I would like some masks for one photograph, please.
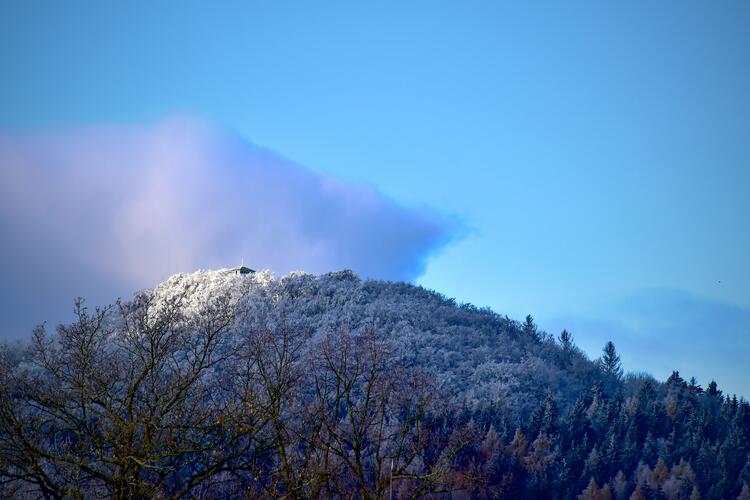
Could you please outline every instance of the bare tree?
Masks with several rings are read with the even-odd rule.
[[[222,366],[237,350],[230,334],[235,318],[234,303],[227,294],[215,295],[192,314],[185,314],[185,297],[192,291],[187,286],[178,295],[156,299],[152,293],[141,293],[131,302],[89,312],[80,299],[75,302],[76,322],[58,328],[54,335],[47,335],[41,326],[35,331],[27,362],[21,368],[4,373],[0,395],[0,454],[4,464],[2,476],[32,485],[44,497],[106,495],[115,498],[154,496],[181,496],[221,473],[244,469],[253,441],[255,427],[247,425],[248,418],[237,419],[235,391],[222,372]]]
[[[289,321],[282,310],[273,310],[254,319],[252,327],[244,329],[241,333],[241,351],[238,356],[238,365],[243,367],[241,378],[248,389],[245,401],[248,411],[263,417],[256,422],[263,432],[259,436],[259,448],[263,450],[254,464],[254,469],[263,476],[259,484],[254,485],[255,491],[272,496],[282,495],[298,498],[305,497],[305,482],[306,462],[310,456],[300,455],[299,444],[300,435],[307,429],[307,419],[300,406],[300,392],[304,374],[304,351],[310,335],[305,327]]]
[[[90,311],[79,298],[75,303],[76,321],[49,334],[39,326],[24,356],[11,356],[7,350],[0,352],[0,494],[61,498],[65,497],[164,498],[219,496],[280,497],[411,497],[450,490],[452,459],[466,441],[453,437],[440,444],[428,421],[441,403],[432,377],[418,368],[403,366],[392,345],[374,327],[355,334],[343,328],[315,337],[311,328],[274,297],[252,310],[227,291],[198,296],[189,284],[167,294],[139,293],[132,301]]]
[[[431,438],[425,419],[436,403],[435,398],[436,390],[427,373],[407,369],[396,362],[392,346],[379,335],[376,329],[372,328],[358,334],[342,331],[327,335],[321,342],[315,358],[314,380],[317,406],[316,412],[322,424],[318,438],[328,481],[326,488],[330,494],[346,495],[356,491],[360,498],[384,498],[394,488],[404,494],[406,487],[413,496],[429,491],[441,482],[443,470],[440,463],[429,464],[424,455]]]

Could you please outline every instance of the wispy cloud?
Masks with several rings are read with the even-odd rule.
[[[247,264],[284,273],[298,268],[317,273],[348,267],[367,277],[411,280],[423,272],[428,257],[457,235],[461,223],[428,209],[403,207],[369,186],[351,184],[307,169],[269,150],[258,148],[229,132],[191,119],[172,119],[150,126],[99,126],[76,130],[34,134],[0,133],[0,227],[3,243],[0,253],[3,279],[0,288],[0,325],[6,332],[45,319],[56,319],[76,295],[85,295],[97,301],[111,301],[115,294],[127,294],[136,288],[150,286],[174,272],[237,265],[243,256]]]

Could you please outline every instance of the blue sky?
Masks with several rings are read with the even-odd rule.
[[[3,132],[5,173],[18,173],[31,149],[78,157],[79,149],[58,142],[83,142],[89,169],[107,157],[91,153],[102,127],[118,127],[111,151],[149,150],[142,142],[180,148],[181,141],[205,141],[192,125],[171,127],[177,120],[205,124],[222,137],[204,144],[243,142],[267,149],[275,160],[257,172],[262,180],[281,162],[296,180],[312,174],[321,187],[340,181],[342,191],[319,190],[309,203],[345,212],[331,199],[361,200],[363,190],[371,194],[372,204],[354,203],[353,217],[326,229],[284,208],[305,241],[323,242],[313,271],[343,263],[381,277],[401,277],[516,318],[531,312],[543,328],[556,332],[565,326],[592,356],[610,337],[621,350],[626,370],[646,370],[664,378],[675,368],[705,384],[714,376],[727,391],[750,395],[746,361],[750,355],[750,147],[750,5],[746,2],[509,3],[491,2],[242,2],[221,4],[130,2],[119,6],[80,2],[53,3],[7,1],[0,6],[0,126]],[[392,254],[407,252],[403,265],[380,268],[365,236],[347,237],[352,227],[370,227]],[[83,292],[100,299],[126,287],[100,287],[97,272],[78,262]],[[196,246],[183,265],[213,266],[225,254]],[[85,196],[66,175],[78,167],[45,166],[77,201]],[[235,170],[195,166],[194,186],[214,177],[233,178]],[[21,245],[11,214],[30,210],[3,213],[4,229],[21,249],[42,241],[33,234]],[[257,161],[247,145],[228,147],[239,168]],[[6,275],[25,262],[5,246]],[[263,262],[265,254],[251,245],[244,258]],[[48,242],[37,252],[40,259],[61,250]],[[7,284],[1,296],[19,295]],[[27,224],[42,228],[41,216]],[[61,213],[57,204],[44,213]],[[239,204],[235,210],[258,208]]]

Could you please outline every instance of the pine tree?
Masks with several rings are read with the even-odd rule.
[[[668,438],[662,441],[659,447],[658,455],[661,460],[668,464],[675,464],[679,458],[678,447],[678,438],[676,430],[673,429],[669,434]]]
[[[543,473],[553,458],[552,454],[550,450],[551,446],[550,442],[544,434],[540,433],[533,443],[532,442],[531,450],[527,457],[527,465],[533,470],[540,474]]]
[[[592,476],[587,486],[578,497],[578,500],[595,500],[599,499],[599,494],[600,490],[594,478]]]
[[[623,370],[620,361],[620,356],[617,354],[615,346],[612,341],[608,341],[603,350],[603,355],[600,359],[599,364],[603,372],[608,376],[619,380],[623,374]]]
[[[615,498],[618,500],[623,500],[627,498],[627,494],[629,487],[627,479],[625,475],[622,470],[619,470],[615,477],[613,481],[613,487]]]
[[[656,441],[653,436],[653,434],[649,431],[646,437],[642,448],[642,452],[641,456],[644,462],[648,464],[652,463],[656,460],[657,456],[657,445]]]
[[[545,402],[540,431],[552,438],[556,436],[558,432],[558,409],[554,399],[550,396],[548,396]]]
[[[489,463],[499,452],[501,444],[501,440],[493,426],[490,427],[486,434],[484,439],[480,445],[479,449],[482,458],[485,464]]]
[[[523,332],[530,337],[535,340],[540,340],[540,336],[536,326],[534,322],[534,318],[530,314],[526,316],[525,321],[523,325]]]
[[[740,474],[740,481],[742,481],[746,483],[750,483],[750,455],[749,455],[744,467],[743,468]]]
[[[500,485],[500,498],[523,498],[523,492],[522,477],[518,477],[522,475],[516,470],[514,468],[504,473]]]
[[[602,478],[603,465],[601,462],[601,457],[599,451],[595,445],[590,452],[585,462],[584,475],[592,478],[593,479],[598,478]]]
[[[611,473],[618,469],[621,464],[619,458],[621,451],[621,441],[618,439],[617,434],[613,428],[607,435],[604,442],[601,457],[603,466],[606,471]]]
[[[653,476],[658,486],[662,486],[664,482],[668,479],[670,473],[669,469],[663,460],[659,459],[654,467],[653,472]]]
[[[740,475],[745,463],[745,454],[744,441],[742,435],[742,431],[734,426],[732,426],[719,449],[718,459],[721,476],[716,486],[723,495],[728,495],[734,491],[737,483],[737,479]]]
[[[542,425],[542,421],[544,413],[544,402],[542,401],[535,407],[532,413],[529,418],[529,422],[527,430],[529,436],[535,436],[540,433]]]
[[[691,391],[697,394],[703,393],[703,389],[702,388],[698,383],[695,377],[691,377],[689,382],[688,387]]]
[[[634,491],[630,497],[630,500],[647,500],[640,486],[634,490]]]
[[[625,470],[630,470],[634,468],[637,463],[641,451],[640,444],[638,437],[638,430],[633,419],[630,419],[624,439],[624,442],[621,446],[621,452],[620,454]]]
[[[675,389],[683,389],[687,387],[686,383],[680,376],[678,371],[673,371],[670,377],[667,379],[666,384],[669,387]]]
[[[720,397],[721,397],[722,393],[722,391],[718,390],[716,381],[711,381],[705,393],[709,395],[709,396]]]
[[[519,461],[521,461],[525,458],[528,445],[528,441],[523,433],[520,428],[517,428],[513,439],[509,445],[508,444],[508,449],[516,456]]]
[[[559,335],[558,339],[561,345],[565,351],[569,351],[573,345],[573,336],[565,328]]]

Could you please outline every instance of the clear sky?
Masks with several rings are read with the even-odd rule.
[[[705,384],[713,377],[728,391],[750,396],[750,153],[750,5],[747,1],[581,2],[237,2],[207,3],[187,2],[47,2],[7,0],[0,4],[0,129],[4,130],[3,169],[18,175],[27,150],[19,147],[17,135],[62,134],[85,127],[118,126],[148,127],[184,115],[265,148],[300,172],[343,183],[351,200],[372,187],[377,213],[360,204],[353,214],[371,214],[340,223],[393,229],[394,248],[422,254],[397,269],[376,267],[371,260],[359,266],[378,277],[401,277],[518,319],[530,312],[551,333],[567,327],[581,346],[594,356],[609,338],[620,348],[626,370],[645,370],[665,378],[675,368]],[[325,247],[335,258],[310,262],[313,268],[344,261],[370,244],[364,239]],[[171,145],[204,137],[191,126],[160,135]],[[124,152],[143,147],[140,139],[114,140]],[[337,197],[324,187],[312,202],[318,207]],[[10,208],[4,214],[6,237],[20,238],[11,232]],[[298,211],[283,209],[304,230]],[[22,260],[6,255],[8,272]],[[15,293],[8,281],[0,295],[10,298]],[[216,254],[196,262],[215,266]],[[403,233],[421,235],[404,244]],[[215,176],[235,175],[218,167]]]

